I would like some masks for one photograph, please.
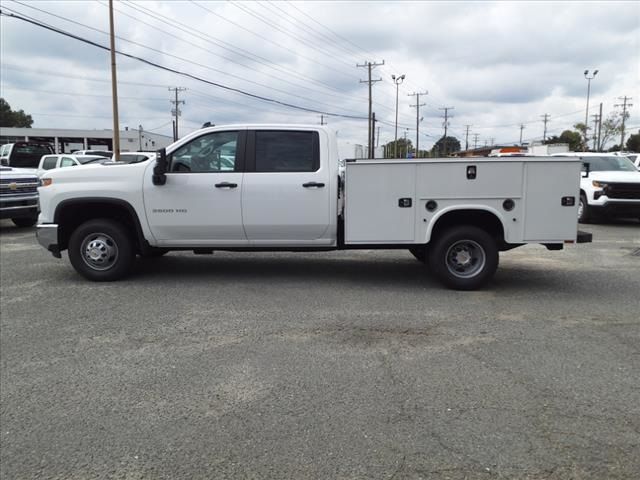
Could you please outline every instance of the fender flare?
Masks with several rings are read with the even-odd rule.
[[[463,211],[475,210],[492,214],[500,223],[502,227],[504,236],[506,236],[507,229],[502,216],[497,209],[483,205],[457,205],[444,208],[435,215],[428,224],[426,234],[425,243],[430,242],[433,231],[439,220],[448,214]]]

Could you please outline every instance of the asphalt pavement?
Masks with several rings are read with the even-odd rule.
[[[353,251],[326,253],[224,253],[204,257],[182,252],[140,261],[132,278],[109,284],[90,283],[76,275],[66,259],[57,260],[36,244],[33,229],[17,229],[9,222],[0,223],[0,477],[4,479],[209,479],[222,478],[277,479],[640,479],[640,223],[631,222],[580,227],[594,233],[594,243],[552,252],[540,246],[527,246],[501,254],[499,270],[489,288],[474,292],[446,291],[407,251]]]

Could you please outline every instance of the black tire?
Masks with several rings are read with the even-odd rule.
[[[578,215],[578,222],[584,224],[591,223],[593,215],[592,214],[591,209],[588,204],[585,194],[581,193],[580,195]]]
[[[68,245],[68,252],[70,261],[75,270],[84,277],[93,281],[114,281],[122,278],[130,273],[135,259],[135,252],[133,240],[128,230],[119,222],[109,219],[93,219],[82,224],[74,230],[70,237]]]
[[[34,226],[37,222],[37,217],[22,217],[18,218],[13,218],[11,219],[14,224],[18,227],[23,228],[30,227]]]
[[[474,226],[458,226],[443,231],[433,240],[428,251],[428,258],[430,268],[441,282],[449,288],[460,290],[473,290],[482,287],[493,277],[498,266],[499,256],[496,240],[486,231]],[[458,255],[464,255],[464,260],[458,260]]]
[[[168,253],[169,251],[168,249],[152,247],[146,250],[145,253],[141,254],[142,259],[143,258],[156,258],[161,257]]]
[[[413,247],[409,248],[410,253],[419,261],[423,263],[427,263],[427,251],[426,246],[416,246],[418,247]]]

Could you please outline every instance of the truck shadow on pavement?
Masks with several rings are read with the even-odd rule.
[[[308,284],[310,288],[319,284],[341,285],[350,287],[365,286],[369,288],[383,287],[389,289],[407,291],[446,290],[424,264],[417,262],[407,252],[407,259],[401,258],[396,254],[388,258],[381,256],[372,259],[334,256],[328,258],[320,254],[315,258],[298,254],[265,257],[254,254],[244,254],[240,257],[193,257],[182,255],[168,256],[156,259],[139,259],[130,278],[134,283],[164,283],[168,281],[178,281],[185,284],[204,281],[236,282],[242,284],[263,284],[267,281],[270,285],[298,283]],[[509,266],[504,268],[499,268],[494,279],[483,290],[540,292],[573,289],[572,282],[567,282],[563,271],[543,271]]]

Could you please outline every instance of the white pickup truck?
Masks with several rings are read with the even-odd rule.
[[[171,250],[189,250],[199,254],[222,250],[249,251],[313,251],[347,249],[407,249],[424,262],[447,287],[474,290],[487,282],[497,269],[499,252],[528,243],[541,243],[551,250],[561,250],[564,244],[591,240],[590,235],[577,233],[577,212],[581,162],[578,158],[522,157],[507,158],[339,160],[336,134],[325,127],[281,125],[237,125],[201,129],[158,152],[157,158],[131,165],[109,164],[53,170],[44,174],[39,188],[41,208],[37,230],[38,242],[60,259],[60,252],[67,249],[71,264],[82,276],[95,281],[117,280],[130,272],[136,256],[159,256]]]
[[[583,169],[580,187],[580,196],[578,212],[578,222],[583,223],[588,223],[606,218],[633,218],[640,219],[640,172],[627,156],[602,153],[567,152],[552,155],[556,157],[571,157],[580,158],[583,163]]]

